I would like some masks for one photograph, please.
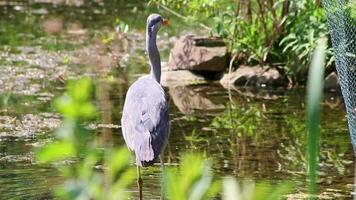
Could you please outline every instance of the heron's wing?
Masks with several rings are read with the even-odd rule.
[[[126,98],[121,122],[122,124],[122,129],[124,138],[127,145],[131,150],[135,151],[137,164],[141,166],[141,162],[148,162],[154,160],[159,154],[167,141],[169,132],[169,126],[168,107],[163,90],[157,83],[153,84],[150,82],[139,80],[129,88]]]

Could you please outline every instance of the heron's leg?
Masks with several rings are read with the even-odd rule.
[[[170,163],[172,158],[172,152],[171,151],[170,144],[171,143],[167,142],[167,147],[166,147],[168,150],[168,161],[166,162]]]
[[[143,182],[141,176],[140,170],[140,166],[137,166],[137,184],[139,192],[139,199],[142,200],[142,188]]]
[[[159,156],[161,169],[162,177],[163,179],[164,166],[164,162],[163,155],[161,155]]]
[[[163,153],[159,156],[161,168],[161,198],[159,199],[164,200],[164,161],[163,156],[164,152],[161,152]]]

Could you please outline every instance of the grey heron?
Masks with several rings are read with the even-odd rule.
[[[160,83],[161,70],[160,55],[156,43],[156,37],[161,25],[167,25],[168,21],[164,19],[158,14],[152,14],[147,18],[146,35],[146,48],[150,63],[151,70],[150,75],[145,76],[140,78],[131,85],[127,92],[121,119],[122,131],[124,139],[129,149],[135,152],[138,177],[137,182],[140,194],[140,199],[142,199],[142,181],[140,171],[140,167],[145,166],[152,165],[153,163],[163,151],[167,143],[170,131],[170,124],[168,110],[168,105],[164,91]],[[162,159],[160,156],[161,163],[163,166]]]

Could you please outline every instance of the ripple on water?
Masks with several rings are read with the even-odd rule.
[[[54,185],[58,184],[58,177],[56,177],[55,169],[39,167],[34,165],[31,166],[15,167],[10,165],[10,167],[6,167],[1,161],[0,164],[0,199],[53,199],[52,190]]]

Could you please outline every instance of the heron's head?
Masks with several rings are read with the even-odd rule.
[[[152,33],[157,34],[158,30],[160,29],[161,25],[165,25],[164,26],[168,25],[168,20],[163,18],[158,14],[152,14],[148,16],[147,21],[147,31],[150,36]]]

